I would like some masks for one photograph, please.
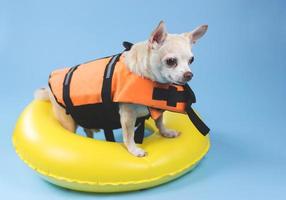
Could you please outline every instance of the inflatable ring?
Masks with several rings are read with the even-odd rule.
[[[16,125],[13,137],[13,143],[17,153],[22,160],[30,167],[40,174],[44,179],[54,184],[67,188],[75,190],[93,192],[118,192],[135,190],[152,187],[172,180],[184,174],[192,169],[204,156],[207,152],[210,145],[209,136],[204,136],[199,133],[189,120],[186,115],[167,112],[164,113],[164,122],[169,127],[180,131],[181,135],[176,138],[164,138],[158,133],[153,121],[149,119],[146,123],[146,127],[154,133],[145,138],[142,147],[148,152],[147,156],[141,158],[132,156],[125,148],[122,143],[109,142],[87,138],[70,132],[64,129],[53,116],[52,110],[50,102],[35,100],[22,113]]]

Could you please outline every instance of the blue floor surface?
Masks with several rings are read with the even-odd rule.
[[[12,1],[0,0],[0,67],[1,71],[0,90],[0,199],[28,199],[54,200],[63,199],[145,199],[163,200],[170,199],[224,199],[239,200],[243,199],[276,200],[285,200],[286,178],[286,105],[286,1],[247,0],[233,1],[222,0],[190,1],[90,1],[35,1]],[[201,24],[209,23],[209,32],[192,48],[196,58],[193,66],[194,78],[190,84],[196,93],[197,101],[195,107],[201,114],[211,129],[211,138],[212,146],[208,155],[195,170],[180,178],[167,184],[151,189],[135,192],[116,194],[90,194],[71,191],[57,187],[42,180],[17,157],[11,143],[13,128],[19,114],[31,100],[35,89],[47,84],[48,74],[54,69],[65,66],[74,65],[94,58],[113,54],[122,50],[121,43],[125,39],[134,42],[147,39],[153,29],[161,19],[165,20],[168,30],[173,33],[189,31]]]

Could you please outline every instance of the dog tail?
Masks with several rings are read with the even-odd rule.
[[[50,97],[49,99],[49,93],[48,88],[41,88],[37,89],[34,93],[34,99],[39,100],[45,101],[49,101]]]

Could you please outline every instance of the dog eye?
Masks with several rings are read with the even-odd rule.
[[[177,65],[177,59],[175,58],[169,58],[165,61],[167,62],[165,63],[171,67],[176,67]]]
[[[192,57],[189,61],[189,65],[193,63],[194,59],[194,57]]]

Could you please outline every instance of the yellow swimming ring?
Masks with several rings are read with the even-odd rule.
[[[136,190],[155,186],[174,179],[184,174],[192,169],[202,159],[209,149],[210,144],[209,137],[202,136],[190,122],[186,115],[167,112],[164,113],[164,120],[168,127],[181,131],[181,135],[176,138],[164,138],[158,133],[153,121],[149,119],[146,123],[147,128],[155,132],[144,139],[142,146],[149,154],[145,157],[139,158],[131,155],[124,147],[122,143],[109,142],[87,138],[70,132],[64,129],[53,116],[51,106],[49,102],[35,100],[28,106],[21,115],[16,125],[13,137],[13,143],[17,153],[24,162],[38,173],[45,179],[50,182],[63,187],[75,190],[93,192],[116,192]]]

